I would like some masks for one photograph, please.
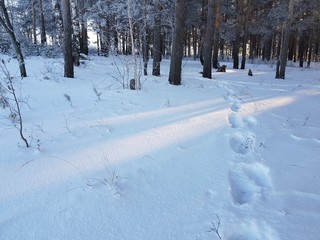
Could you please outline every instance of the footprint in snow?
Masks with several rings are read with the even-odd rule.
[[[231,188],[231,192],[234,202],[241,205],[247,203],[251,202],[257,198],[266,199],[272,187],[269,173],[269,169],[261,163],[257,163],[247,164],[241,163],[243,164],[235,164],[229,172],[229,179]]]
[[[243,117],[239,115],[233,113],[228,116],[228,121],[232,128],[238,128],[245,127],[250,128],[257,125],[257,121],[254,117],[250,116]]]
[[[239,112],[241,108],[241,104],[239,102],[235,101],[234,101],[232,105],[231,104],[230,109],[234,112]]]
[[[250,132],[245,133],[239,132],[238,132],[234,134],[233,135],[230,140],[230,146],[233,151],[237,153],[243,154],[247,154],[253,150],[255,146],[256,139],[254,134]]]
[[[223,96],[225,100],[232,104],[230,107],[230,111],[231,110],[234,112],[239,112],[241,108],[241,104],[239,100],[236,96],[234,91],[228,88],[225,88],[225,92],[224,92]]]
[[[223,89],[226,91],[224,93],[223,96],[226,101],[232,102],[234,100],[235,96],[235,92],[232,90],[228,88]]]

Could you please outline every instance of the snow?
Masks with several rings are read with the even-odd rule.
[[[22,109],[24,132],[31,144],[31,148],[26,148],[19,136],[18,131],[6,117],[6,109],[0,112],[1,155],[0,166],[0,239],[115,239],[119,240],[152,239],[187,239],[198,240],[217,239],[242,240],[319,239],[320,213],[320,181],[318,176],[320,145],[320,88],[319,67],[315,64],[309,69],[287,66],[286,80],[274,79],[275,66],[263,64],[247,64],[253,72],[253,77],[247,76],[247,70],[233,70],[228,62],[227,73],[214,73],[212,80],[201,78],[201,63],[186,59],[183,64],[183,86],[173,86],[168,83],[169,60],[163,59],[161,67],[162,77],[142,76],[142,91],[134,91],[122,88],[121,72],[126,79],[126,67],[132,68],[127,60],[119,56],[107,58],[92,57],[75,70],[75,79],[63,79],[63,60],[38,57],[26,58],[26,64],[29,77],[22,80],[16,78],[16,86],[25,102]],[[7,65],[13,75],[18,75],[17,63],[12,59]],[[8,56],[1,55],[7,62]]]

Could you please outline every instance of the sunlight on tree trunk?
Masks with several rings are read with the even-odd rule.
[[[136,90],[140,90],[141,88],[140,81],[140,77],[138,73],[138,61],[137,56],[135,50],[136,52],[134,41],[134,28],[132,18],[132,4],[131,0],[127,0],[128,17],[129,25],[129,29],[131,41],[132,55],[134,62],[134,74],[135,88]]]

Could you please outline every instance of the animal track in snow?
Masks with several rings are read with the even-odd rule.
[[[272,187],[268,168],[260,163],[245,164],[244,163],[240,164],[234,164],[233,168],[229,172],[229,179],[231,188],[231,192],[234,202],[235,202],[241,205],[242,204],[248,203],[259,197],[265,199]]]

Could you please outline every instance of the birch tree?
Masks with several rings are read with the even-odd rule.
[[[135,85],[134,83],[135,90],[140,90],[141,88],[140,78],[139,74],[138,65],[138,61],[135,49],[134,33],[133,14],[132,4],[131,0],[127,0],[127,10],[129,26],[129,31],[131,43],[132,51],[132,55],[134,63],[133,62],[134,74],[134,79]]]

